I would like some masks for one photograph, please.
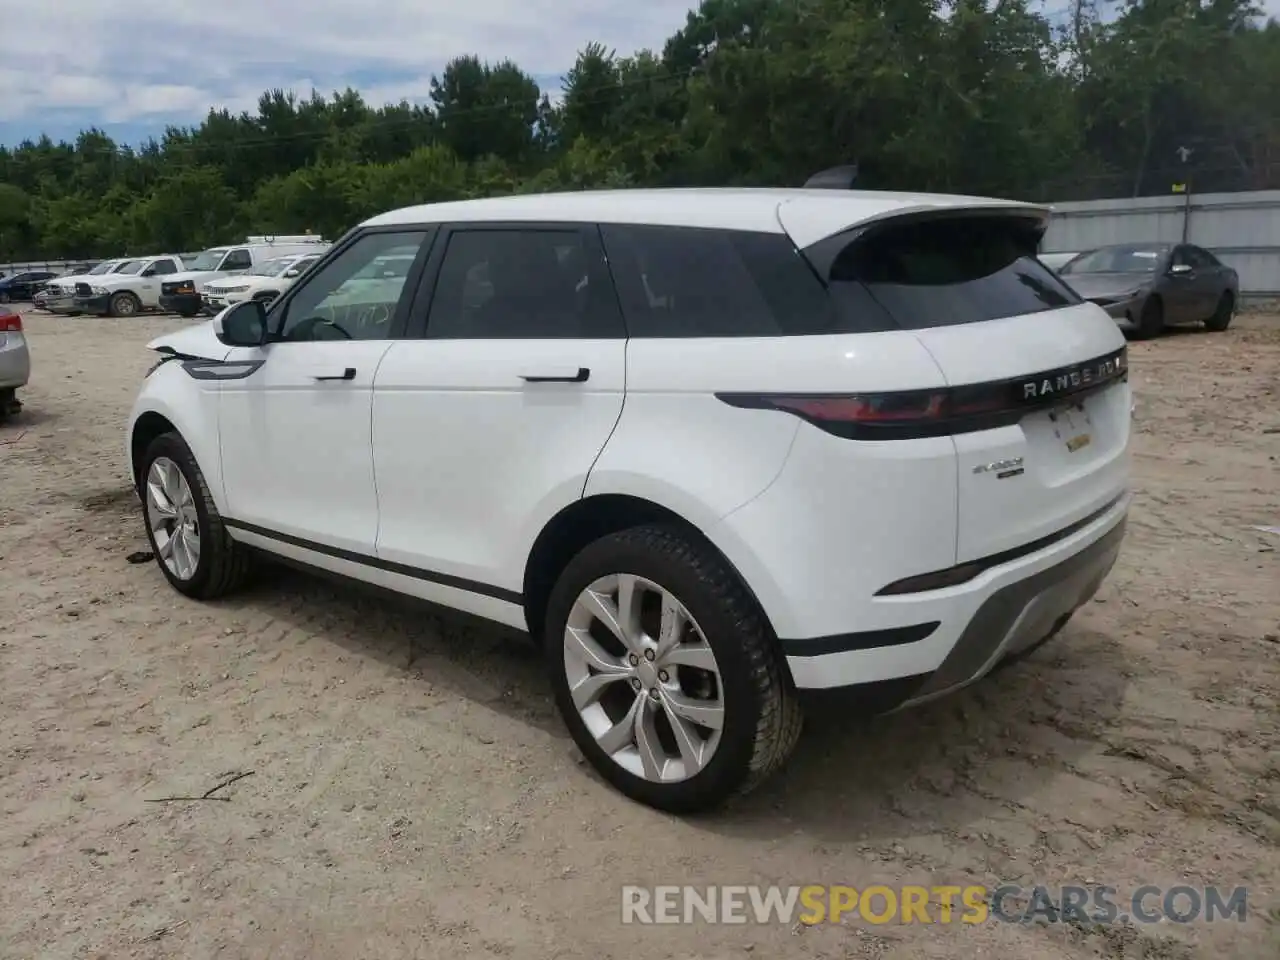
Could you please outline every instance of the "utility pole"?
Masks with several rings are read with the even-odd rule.
[[[1180,189],[1184,196],[1184,213],[1182,227],[1182,242],[1187,243],[1189,234],[1189,223],[1191,208],[1191,175],[1187,164],[1194,150],[1185,146],[1179,146],[1176,151],[1183,166],[1184,170],[1183,182],[1174,186],[1175,192]]]

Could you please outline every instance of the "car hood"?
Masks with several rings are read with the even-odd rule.
[[[46,285],[73,285],[78,282],[87,282],[91,283],[103,278],[104,275],[77,274],[57,277],[50,280],[46,281]]]
[[[1065,275],[1061,278],[1084,299],[1099,297],[1113,297],[1137,291],[1148,286],[1153,279],[1150,275],[1134,274],[1101,273],[1097,274]]]
[[[139,280],[139,275],[135,274],[113,275],[109,274],[82,278],[79,282],[85,282],[97,287],[110,290],[124,287]]]
[[[163,353],[172,352],[186,356],[218,361],[224,360],[231,353],[231,348],[219,341],[214,332],[212,320],[208,320],[158,338],[147,344],[148,349]]]

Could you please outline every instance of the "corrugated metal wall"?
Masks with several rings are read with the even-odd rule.
[[[1192,195],[1188,206],[1186,195],[1099,200],[1052,204],[1053,217],[1041,247],[1043,252],[1078,252],[1106,244],[1130,242],[1178,242],[1184,239],[1207,249],[1238,271],[1243,295],[1257,297],[1280,297],[1280,190],[1233,193]]]

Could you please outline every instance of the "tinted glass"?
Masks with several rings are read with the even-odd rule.
[[[252,259],[250,253],[246,250],[233,250],[227,255],[219,269],[224,270],[239,270],[246,269],[252,266]]]
[[[153,263],[154,275],[169,275],[178,271],[173,261],[169,259],[164,259]]]
[[[758,232],[606,224],[601,230],[630,337],[758,337],[846,332],[819,280],[785,236]]]
[[[874,304],[883,309],[900,329],[912,329],[974,323],[1056,309],[1081,302],[1078,296],[1035,258],[1037,235],[1032,224],[1009,217],[949,217],[891,226],[853,240],[834,260],[830,274],[830,288],[838,306],[852,316],[866,317]]]
[[[360,237],[329,262],[294,286],[296,293],[285,305],[281,336],[290,341],[389,339],[397,307],[404,292],[406,276],[370,277],[363,274],[374,261],[383,256],[416,256],[427,234],[423,231],[405,231],[392,233],[372,233]]]
[[[1185,247],[1189,260],[1193,266],[1198,269],[1213,269],[1219,266],[1218,260],[1206,251],[1200,248],[1192,246]]]
[[[612,338],[624,335],[613,292],[604,284],[591,281],[603,275],[603,261],[588,247],[580,230],[528,229],[456,230],[450,235],[435,286],[427,324],[427,337],[438,339]]]
[[[1102,273],[1151,273],[1155,271],[1169,249],[1167,245],[1155,244],[1130,244],[1104,247],[1083,254],[1064,265],[1060,272],[1066,275]]]

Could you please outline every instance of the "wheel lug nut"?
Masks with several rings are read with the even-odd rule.
[[[634,678],[631,680],[631,684],[634,690],[639,691],[642,686],[641,682],[638,678]]]
[[[630,664],[634,666],[638,665],[639,659],[635,654],[631,654],[628,659]]]
[[[660,699],[660,694],[657,688],[651,688],[649,691],[649,695],[650,699],[656,701]]]
[[[655,660],[655,652],[651,649],[645,650],[645,659],[651,662]]]
[[[666,670],[660,670],[658,674],[659,680],[665,683],[669,681],[669,676]]]

